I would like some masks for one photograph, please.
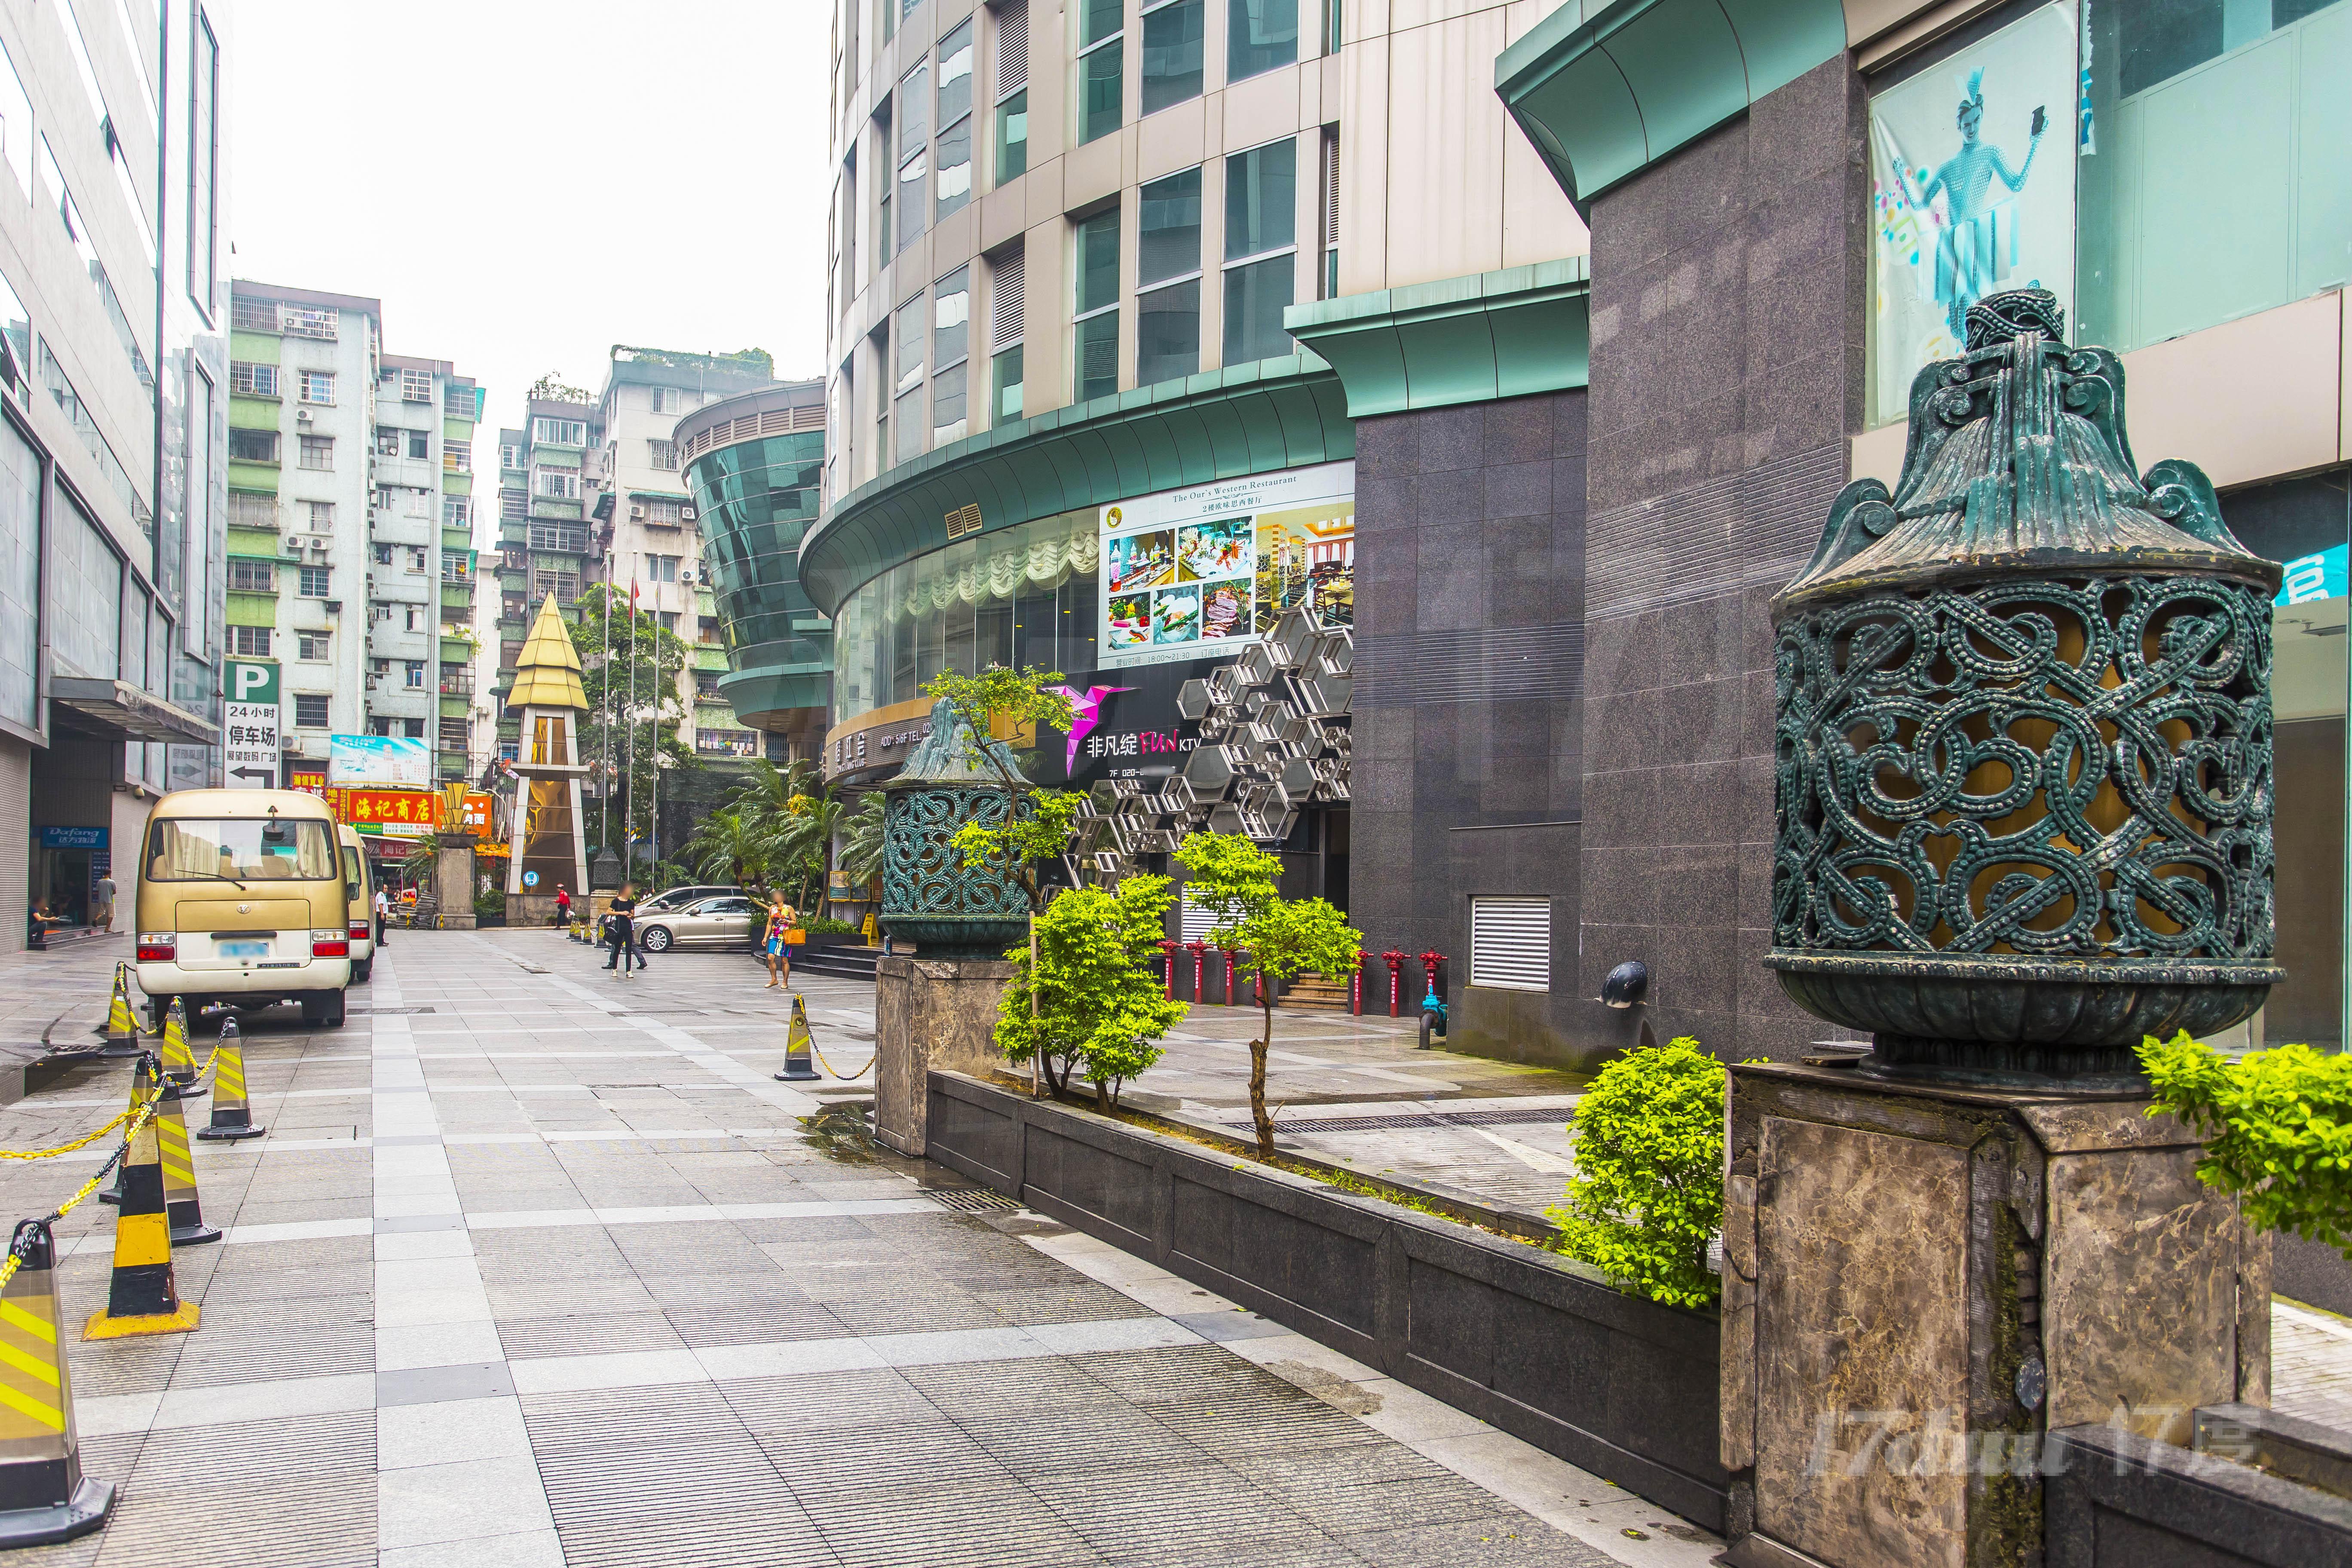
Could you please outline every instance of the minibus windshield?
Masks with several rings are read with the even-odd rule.
[[[339,871],[328,824],[313,820],[170,818],[155,822],[151,829],[146,876],[155,881],[332,879]]]

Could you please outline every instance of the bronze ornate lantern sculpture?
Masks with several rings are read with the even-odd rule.
[[[1790,996],[1818,1016],[1874,1035],[1873,1070],[1951,1081],[2094,1087],[2128,1082],[2143,1035],[2210,1034],[2246,1019],[2284,974],[2273,958],[2272,603],[2282,569],[2243,549],[2223,524],[2210,482],[2193,464],[2167,459],[2136,479],[2125,426],[2123,368],[2105,348],[2068,349],[2054,296],[2023,289],[1988,297],[1969,312],[1967,353],[1922,370],[1911,388],[1909,439],[1897,490],[1861,479],[1840,495],[1813,560],[1775,600],[1777,807],[1773,948],[1767,961]]]
[[[1029,811],[1003,781],[1022,777],[1003,741],[985,742],[997,767],[985,768],[971,730],[943,699],[933,707],[929,735],[887,784],[881,925],[896,940],[910,942],[925,959],[997,960],[1027,933],[1028,900],[1019,882],[1001,867],[967,867],[951,840],[968,822],[989,827],[1003,824],[1010,810]]]

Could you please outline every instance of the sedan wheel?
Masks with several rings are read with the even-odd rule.
[[[673,944],[673,936],[668,928],[662,926],[651,926],[645,930],[640,939],[641,945],[646,952],[658,953],[667,951]]]

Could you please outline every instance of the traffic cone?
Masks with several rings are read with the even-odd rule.
[[[776,1079],[787,1081],[805,1081],[821,1079],[822,1075],[816,1071],[812,1061],[813,1038],[807,1020],[803,999],[800,994],[794,992],[792,995],[792,1009],[788,1029],[787,1059],[784,1069],[773,1075]]]
[[[162,1037],[162,1066],[164,1076],[179,1088],[183,1098],[196,1098],[207,1091],[196,1084],[198,1069],[187,1039],[187,1018],[183,999],[173,997],[166,1013]]]
[[[65,1541],[98,1529],[108,1521],[115,1503],[116,1485],[83,1475],[79,1465],[68,1363],[59,1340],[60,1305],[56,1290],[54,1243],[47,1224],[32,1219],[19,1224],[12,1247],[22,1260],[0,1298],[0,1550]]]
[[[197,1328],[201,1310],[195,1301],[182,1302],[176,1290],[158,1123],[151,1119],[133,1137],[124,1160],[123,1195],[116,1229],[116,1243],[107,1306],[86,1321],[83,1338],[92,1340],[188,1331]]]
[[[153,1058],[150,1056],[131,1068],[129,1110],[135,1113],[142,1105],[159,1092],[161,1074]],[[125,1163],[118,1162],[116,1168],[113,1186],[99,1194],[100,1201],[111,1205],[121,1204],[123,1190]]]
[[[166,1077],[153,1125],[157,1128],[171,1242],[176,1247],[215,1242],[222,1237],[222,1230],[204,1225],[179,1088]]]
[[[234,1016],[224,1016],[215,1058],[215,1091],[213,1098],[210,1125],[196,1131],[196,1138],[211,1141],[234,1141],[263,1135],[267,1129],[251,1122],[248,1096],[244,1077],[240,1031]]]
[[[145,1048],[139,1026],[128,996],[128,975],[126,963],[117,963],[105,1033],[106,1042],[99,1053],[103,1058],[126,1058],[143,1054]]]

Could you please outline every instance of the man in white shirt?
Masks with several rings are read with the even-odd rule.
[[[384,888],[379,884],[375,890],[373,900],[375,928],[375,942],[378,946],[385,945],[385,934],[390,909],[390,900]]]
[[[115,913],[117,886],[110,874],[101,874],[95,886],[95,903],[91,922],[111,935]]]

